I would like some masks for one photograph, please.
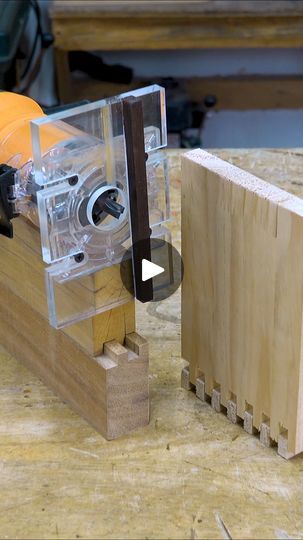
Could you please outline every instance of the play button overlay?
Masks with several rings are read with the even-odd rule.
[[[165,269],[154,263],[148,260],[143,258],[142,261],[142,281],[146,281],[164,272],[166,270]]]
[[[183,275],[183,262],[180,253],[172,244],[161,238],[150,238],[150,248],[143,242],[137,242],[127,250],[120,265],[120,272],[122,281],[126,289],[139,300],[146,302],[148,301],[157,302],[164,300],[173,294],[179,287],[182,281]]]

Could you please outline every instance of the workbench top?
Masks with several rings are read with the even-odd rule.
[[[276,450],[262,447],[257,437],[250,436],[239,426],[230,423],[224,415],[215,413],[211,407],[180,387],[180,373],[184,363],[180,357],[180,296],[179,292],[160,304],[138,305],[138,331],[150,341],[151,422],[148,427],[118,440],[107,442],[57,398],[32,374],[4,351],[0,351],[0,430],[1,434],[0,455],[1,479],[0,502],[0,537],[25,539],[74,538],[169,538],[173,539],[228,538],[224,525],[232,538],[303,538],[303,458],[299,456],[288,462],[278,456]],[[216,154],[298,195],[303,194],[303,150],[275,150],[219,150]],[[174,244],[180,248],[180,152],[170,151]]]

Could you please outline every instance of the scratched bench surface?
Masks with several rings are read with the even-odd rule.
[[[1,435],[0,454],[1,480],[0,503],[0,538],[71,538],[228,538],[226,527],[232,538],[299,538],[303,537],[302,492],[303,458],[299,456],[288,462],[278,457],[276,450],[262,447],[258,439],[245,433],[242,428],[229,422],[225,416],[215,413],[209,405],[198,400],[195,395],[180,388],[180,373],[184,363],[180,357],[180,292],[161,304],[138,305],[138,329],[150,342],[151,421],[148,427],[115,441],[107,442],[63,403],[34,376],[4,351],[0,351],[0,431]],[[303,150],[228,150],[214,151],[217,155],[300,196],[303,191]],[[175,221],[172,228],[176,247],[180,247],[180,153],[170,150],[173,217]]]

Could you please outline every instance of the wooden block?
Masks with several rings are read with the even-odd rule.
[[[106,355],[113,360],[119,365],[122,362],[126,362],[128,359],[128,350],[123,346],[119,343],[117,341],[113,340],[104,344],[104,355]]]
[[[211,381],[220,381],[221,400],[216,389],[212,395],[212,402],[218,411],[222,398],[230,392],[237,397],[237,415],[244,420],[244,428],[251,433],[257,428],[261,430],[261,439],[264,444],[278,443],[282,425],[288,433],[287,453],[297,454],[303,451],[303,355],[302,325],[303,315],[303,200],[201,150],[194,150],[182,156],[182,254],[185,270],[182,288],[182,357],[189,362],[190,372],[202,372],[205,377],[206,390],[208,394]],[[245,403],[249,403],[252,409],[246,410]],[[231,404],[226,404],[229,411]]]
[[[143,337],[138,334],[134,332],[126,335],[125,342],[126,346],[128,347],[138,355],[139,355],[143,358],[147,358],[148,356],[148,343]]]
[[[188,366],[186,366],[182,369],[181,374],[181,387],[186,390],[188,390],[188,391],[192,389],[192,385],[190,382],[190,375]]]
[[[196,380],[196,395],[201,401],[205,401],[206,397],[205,394],[205,383],[203,379],[199,377]]]
[[[269,447],[273,446],[273,441],[270,435],[270,426],[269,421],[265,421],[260,424],[260,441],[264,446]]]
[[[278,440],[278,454],[285,459],[290,459],[294,457],[294,453],[288,451],[288,436],[287,432],[284,432],[279,435]]]
[[[105,344],[103,355],[95,357],[89,355],[71,338],[62,331],[53,329],[46,319],[6,287],[0,284],[0,319],[0,344],[39,376],[56,394],[66,401],[107,439],[112,439],[147,424],[149,420],[148,373],[148,358],[139,356],[131,350],[115,341]]]
[[[237,411],[237,406],[236,402],[231,399],[229,400],[227,400],[227,417],[232,423],[237,424],[238,420]]]
[[[149,420],[149,411],[148,354],[139,355],[126,345],[129,336],[126,336],[125,347],[115,341],[104,344],[104,354],[99,359],[100,363],[107,369],[109,359],[115,364],[106,371],[107,377],[106,381],[107,385],[106,389],[107,407],[107,438],[112,439],[116,438],[133,430],[148,424]],[[134,333],[129,338],[140,342],[142,347],[147,344],[146,340],[138,334]]]
[[[221,412],[221,394],[220,390],[216,389],[213,389],[211,396],[211,405],[213,409],[217,412]]]
[[[253,416],[251,412],[247,411],[245,411],[244,414],[243,423],[243,427],[246,432],[252,435],[256,434],[257,433],[257,429],[254,427],[253,422]]]

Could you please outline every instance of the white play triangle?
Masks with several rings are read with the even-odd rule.
[[[145,281],[154,277],[164,272],[166,270],[165,269],[158,265],[148,260],[144,259],[142,259],[142,281]]]

